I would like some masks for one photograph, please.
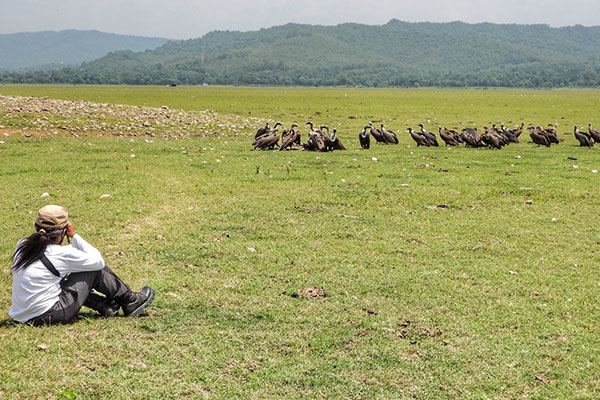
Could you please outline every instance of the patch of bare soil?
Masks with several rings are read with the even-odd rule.
[[[323,298],[327,297],[327,293],[323,289],[315,287],[306,287],[308,288],[300,289],[298,291],[298,295],[303,297],[312,298]]]

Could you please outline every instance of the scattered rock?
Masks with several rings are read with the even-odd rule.
[[[176,137],[193,136],[236,135],[256,130],[256,126],[264,126],[265,121],[258,118],[219,114],[210,110],[194,111],[173,110],[166,106],[158,108],[115,104],[95,103],[82,100],[73,101],[44,98],[13,96],[0,96],[0,113],[20,115],[16,129],[28,129],[20,134],[29,137],[37,132],[51,132],[56,135],[60,130],[78,138],[80,132],[104,133],[122,136],[151,136]]]
[[[41,198],[45,198],[50,196],[50,194],[46,192],[44,192],[43,194],[42,192]]]
[[[525,204],[530,205],[534,204],[533,203],[533,201],[531,200],[527,200],[526,199]]]
[[[257,251],[256,249],[252,247],[248,247],[247,250],[252,253],[256,252]]]
[[[363,308],[362,310],[366,312],[369,315],[377,315],[378,313],[375,309],[369,308]]]
[[[109,198],[112,196],[109,194],[103,194],[98,198],[103,199]]]
[[[37,344],[36,347],[40,350],[45,350],[49,348],[50,346],[50,345],[43,343],[39,343],[41,344]]]

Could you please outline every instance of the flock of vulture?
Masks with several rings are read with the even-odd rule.
[[[271,127],[267,124],[257,130],[253,144],[254,149],[273,149],[277,146],[281,150],[302,150],[326,152],[336,150],[346,150],[336,134],[336,128],[329,132],[329,127],[323,125],[316,129],[311,121],[306,123],[310,129],[306,142],[301,143],[301,134],[297,124],[293,123],[289,129],[284,129],[280,136],[277,132],[282,123],[278,122]],[[438,126],[438,133],[446,146],[457,146],[462,144],[466,147],[482,147],[499,149],[511,143],[519,143],[519,138],[524,129],[524,122],[517,129],[510,129],[502,124],[498,128],[494,123],[491,127],[483,127],[483,133],[479,132],[477,128],[464,128],[459,132]],[[398,138],[394,132],[385,128],[383,122],[378,129],[372,122],[365,126],[358,136],[361,147],[369,150],[372,136],[376,143],[391,144],[398,144]],[[558,123],[545,128],[530,126],[527,129],[532,142],[537,145],[549,147],[560,142],[557,133]],[[419,130],[407,129],[411,137],[419,147],[440,146],[436,134],[426,130],[423,124],[419,124]],[[600,143],[600,132],[592,128],[593,124],[589,123],[588,132],[580,131],[576,125],[574,129],[574,135],[582,147],[593,147],[595,143]]]

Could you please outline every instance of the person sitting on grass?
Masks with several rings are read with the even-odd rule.
[[[105,263],[100,252],[76,233],[72,223],[68,219],[68,212],[63,206],[47,205],[39,210],[35,225],[36,233],[18,242],[13,258],[12,275],[13,281],[11,307],[8,315],[16,321],[37,326],[49,324],[67,324],[75,318],[82,306],[95,310],[105,317],[115,316],[121,307],[125,316],[138,317],[154,299],[154,290],[147,285],[138,292],[133,292]],[[71,245],[61,246],[66,235],[73,241]]]

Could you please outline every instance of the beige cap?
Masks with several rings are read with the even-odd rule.
[[[58,229],[63,228],[67,225],[68,221],[68,212],[64,207],[55,205],[48,205],[41,208],[38,212],[38,216],[36,220],[36,224],[43,228]]]

